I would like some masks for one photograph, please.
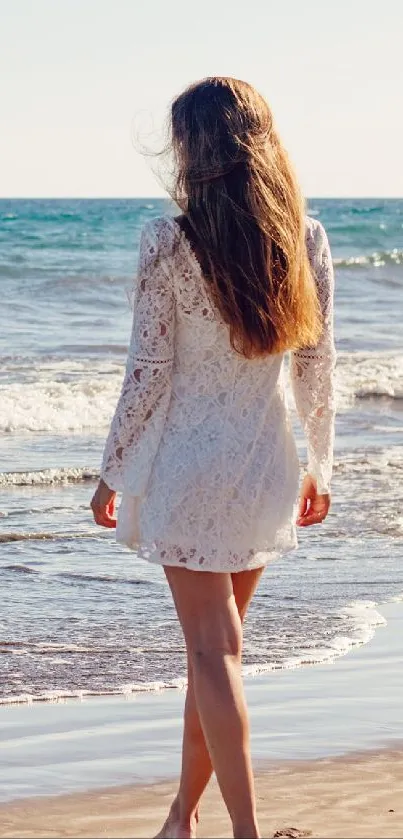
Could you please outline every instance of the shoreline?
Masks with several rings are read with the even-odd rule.
[[[81,701],[71,700],[56,704],[6,705],[0,707],[0,745],[3,758],[0,765],[0,802],[133,784],[147,784],[177,777],[179,772],[184,691],[172,690],[159,693],[87,698]],[[401,700],[403,693],[403,603],[393,602],[379,608],[387,623],[378,628],[371,641],[330,662],[289,670],[276,671],[244,679],[251,720],[252,753],[256,766],[276,765],[285,761],[313,760],[390,747],[403,739]]]
[[[343,645],[331,653],[320,646],[319,651],[302,653],[282,664],[243,665],[244,684],[250,681],[254,684],[256,679],[270,678],[278,673],[291,671],[298,672],[310,666],[331,665],[338,659],[361,648],[372,640],[378,628],[387,624],[379,608],[387,607],[390,603],[403,601],[403,595],[380,606],[372,601],[363,601],[347,604],[347,609],[359,608],[361,615],[365,615],[365,626],[357,624],[350,631],[350,636],[342,637]],[[122,686],[115,689],[99,691],[89,689],[53,690],[37,695],[23,694],[0,696],[0,712],[3,707],[28,707],[44,704],[52,705],[114,700],[136,701],[142,697],[156,696],[162,693],[182,693],[186,688],[186,677],[169,680],[169,682],[155,681]]]
[[[393,602],[379,608],[387,622],[368,643],[331,662],[291,670],[277,671],[245,680],[250,712],[259,819],[263,836],[318,837],[325,839],[392,839],[403,836],[403,728],[401,706],[403,691],[403,603]],[[180,759],[181,718],[185,692],[168,691],[132,697],[89,698],[51,705],[3,706],[0,710],[0,745],[3,753],[0,768],[0,839],[42,839],[47,836],[83,837],[145,837],[157,834],[176,790]],[[203,800],[199,833],[202,837],[231,837],[230,822],[214,779]]]

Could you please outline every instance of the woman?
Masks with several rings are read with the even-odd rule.
[[[156,219],[146,225],[142,234],[132,336],[123,387],[105,449],[100,483],[91,503],[97,524],[115,528],[115,492],[123,490],[116,537],[143,557],[164,567],[186,642],[188,662],[188,685],[184,718],[182,771],[179,790],[159,837],[194,837],[200,799],[214,770],[232,821],[234,837],[258,837],[247,715],[241,675],[242,624],[265,564],[296,546],[294,505],[298,490],[299,469],[297,453],[285,403],[282,375],[284,352],[291,350],[291,380],[308,447],[308,472],[302,486],[297,525],[306,526],[322,522],[329,510],[334,418],[332,376],[335,359],[332,316],[333,278],[328,242],[320,222],[305,218],[303,203],[286,154],[277,135],[267,103],[250,85],[234,79],[211,77],[191,86],[173,102],[171,114],[172,142],[176,165],[175,199],[183,215]]]

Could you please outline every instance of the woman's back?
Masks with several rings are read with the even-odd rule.
[[[122,465],[119,453],[122,442],[122,412],[128,402],[133,407],[124,447],[123,484],[129,496],[143,499],[135,504],[139,521],[134,538],[142,544],[149,559],[155,545],[156,562],[164,552],[164,564],[181,564],[205,570],[243,570],[260,564],[296,546],[294,519],[299,470],[296,449],[286,408],[282,375],[283,353],[247,358],[233,349],[229,329],[211,298],[205,276],[188,238],[173,217],[163,217],[150,222],[143,231],[135,305],[136,312],[121,410],[117,411],[105,454],[103,474],[112,487],[115,474],[122,481]],[[307,248],[316,280],[324,318],[323,336],[316,348],[292,353],[291,372],[295,396],[311,445],[311,470],[323,485],[327,482],[331,458],[331,417],[333,409],[329,375],[334,363],[331,304],[333,279],[325,232],[319,223],[308,218],[306,232]],[[125,542],[133,511],[122,506],[120,534]]]

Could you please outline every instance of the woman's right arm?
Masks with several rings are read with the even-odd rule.
[[[335,414],[334,373],[336,354],[334,342],[333,319],[334,279],[332,260],[327,236],[321,224],[310,220],[307,239],[308,254],[316,280],[323,321],[322,335],[317,345],[311,348],[300,349],[292,353],[290,370],[292,387],[297,410],[300,418],[307,442],[308,460],[307,471],[318,496],[329,494],[333,463],[334,422]]]
[[[106,485],[117,492],[125,487],[125,472],[133,468],[131,461],[136,463],[136,482],[140,487],[148,477],[141,476],[139,448],[146,451],[164,424],[171,393],[171,378],[174,352],[175,304],[172,282],[167,261],[164,257],[163,247],[166,237],[164,219],[147,223],[143,230],[140,244],[139,267],[136,286],[132,331],[123,385],[105,446],[101,471],[101,477]],[[148,470],[149,460],[146,455],[146,466]]]

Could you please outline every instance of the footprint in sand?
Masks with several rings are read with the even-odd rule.
[[[286,827],[276,831],[273,835],[273,839],[288,839],[289,836],[292,839],[301,839],[304,837],[308,837],[312,835],[312,831],[307,830],[303,830],[293,827]]]

